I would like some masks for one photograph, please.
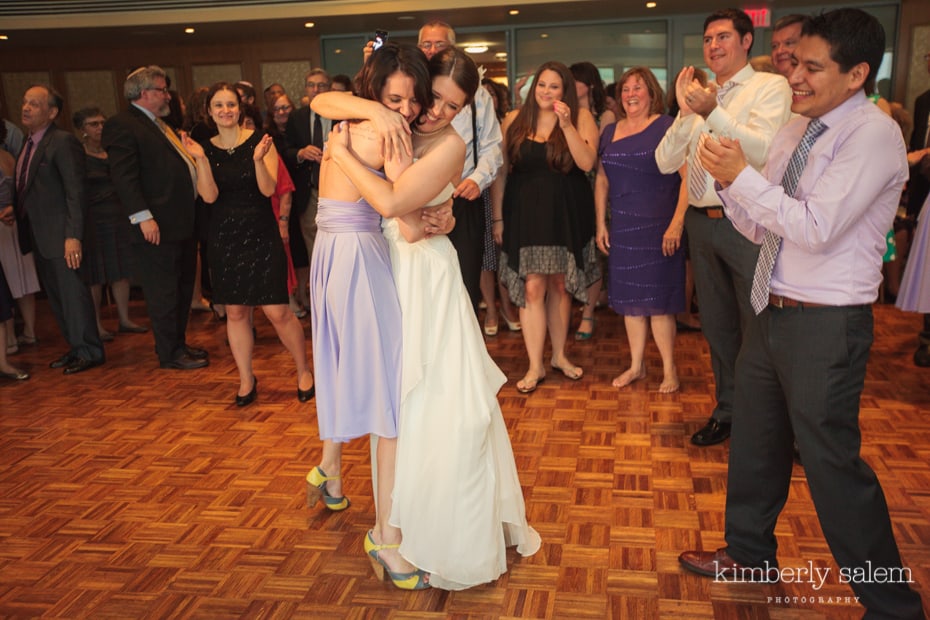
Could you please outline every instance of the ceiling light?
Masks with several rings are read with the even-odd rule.
[[[464,46],[464,52],[471,54],[480,54],[488,51],[488,46],[484,44],[472,44]]]
[[[510,9],[508,13],[509,15],[514,16],[519,15],[520,11],[517,9]]]
[[[500,60],[506,60],[508,55],[507,56],[507,52],[497,52],[494,57]]]
[[[340,48],[338,48],[334,50],[334,54],[341,54],[343,50]]]
[[[655,8],[657,5],[657,3],[652,1],[646,3],[646,7],[649,8]]]
[[[541,33],[540,36],[540,38],[546,39],[549,38],[549,34],[547,33]]]
[[[399,21],[413,21],[417,18],[416,17],[412,15],[402,15],[397,17],[398,22]]]
[[[9,39],[8,35],[2,34],[4,35],[0,35],[0,40],[7,40]]]
[[[196,30],[192,27],[188,27],[184,29],[184,32],[187,34],[193,34],[195,31]]]
[[[315,23],[313,22],[305,22],[304,25],[305,28],[313,28],[315,27]]]

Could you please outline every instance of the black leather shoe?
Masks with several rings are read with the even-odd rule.
[[[63,375],[69,375],[76,374],[102,365],[105,361],[103,359],[97,360],[88,360],[81,358],[76,358],[68,365],[63,370]]]
[[[731,423],[721,422],[711,417],[707,424],[702,428],[692,435],[691,440],[692,443],[699,446],[708,446],[717,444],[722,442],[730,437],[731,429]]]
[[[208,359],[195,359],[187,355],[183,355],[170,361],[160,363],[160,368],[165,369],[191,370],[205,367],[209,365]]]
[[[74,361],[78,359],[69,352],[49,364],[49,368],[56,369],[63,368],[70,365]]]
[[[184,350],[187,356],[194,359],[199,360],[206,360],[208,357],[208,352],[204,349],[185,345]]]
[[[315,397],[315,385],[307,390],[301,390],[298,386],[297,393],[297,397],[300,402],[307,402]]]
[[[236,395],[235,400],[235,404],[239,407],[243,407],[250,404],[256,400],[257,396],[257,378],[253,376],[253,386],[250,392],[244,396]]]
[[[930,367],[930,345],[925,344],[918,347],[918,348],[913,357],[914,364],[919,367]]]
[[[715,551],[686,551],[680,554],[679,561],[683,567],[702,576],[713,577],[716,581],[731,582],[743,582],[776,583],[781,579],[777,564],[766,562],[764,566],[754,567],[744,566],[735,561],[727,552],[724,547]]]

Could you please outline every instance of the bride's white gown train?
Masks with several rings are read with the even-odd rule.
[[[403,356],[401,406],[391,524],[403,530],[402,556],[428,573],[433,587],[457,590],[492,581],[506,571],[506,547],[515,545],[522,556],[533,555],[541,545],[539,534],[527,524],[523,497],[510,442],[496,395],[506,379],[489,355],[461,277],[456,251],[446,236],[438,236],[411,244],[402,239],[396,220],[387,220],[382,228],[390,248],[393,272],[403,317]]]

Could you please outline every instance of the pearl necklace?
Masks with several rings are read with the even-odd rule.
[[[412,128],[412,134],[422,137],[426,137],[435,135],[443,131],[447,127],[445,126],[430,132],[424,132],[420,131],[415,127]]]

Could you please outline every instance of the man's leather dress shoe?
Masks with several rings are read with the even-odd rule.
[[[708,446],[717,444],[724,441],[730,437],[731,429],[731,423],[725,422],[721,422],[712,417],[705,426],[692,435],[691,440],[692,443],[699,446]]]
[[[208,352],[204,349],[185,345],[184,350],[187,356],[194,359],[200,360],[204,360],[208,358]]]
[[[160,368],[165,369],[190,370],[206,367],[210,364],[207,359],[195,359],[185,354],[173,360],[160,363]]]
[[[74,358],[63,370],[63,375],[69,375],[76,374],[102,365],[105,361],[103,359],[97,360],[89,360],[81,358]]]
[[[679,555],[679,561],[684,568],[701,575],[714,578],[715,580],[727,582],[745,582],[778,583],[780,576],[777,564],[767,562],[762,567],[751,567],[742,565],[735,561],[727,552],[725,548],[721,548],[715,551],[685,551]]]

